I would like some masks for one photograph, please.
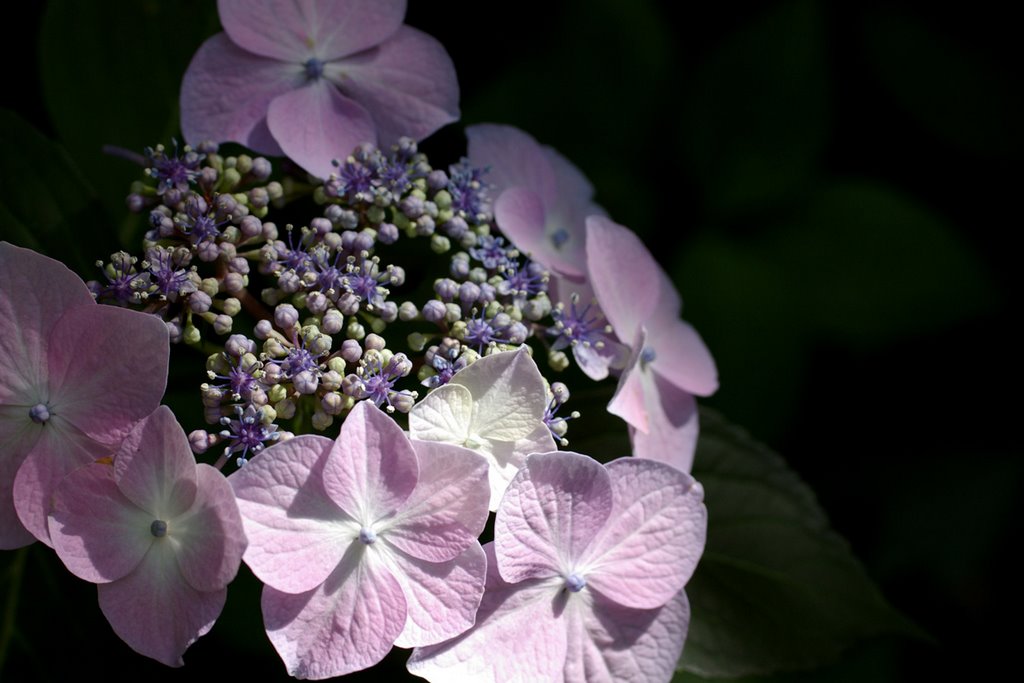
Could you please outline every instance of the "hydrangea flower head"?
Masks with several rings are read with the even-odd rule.
[[[262,154],[287,155],[311,174],[326,178],[334,171],[333,160],[346,158],[361,142],[389,145],[403,135],[421,139],[458,117],[458,87],[452,62],[440,42],[402,23],[406,8],[406,0],[219,0],[218,9],[225,32],[208,39],[195,55],[185,75],[181,93],[181,119],[185,138],[194,145],[204,140],[239,142]]]
[[[48,522],[55,551],[71,572],[81,578],[98,584],[99,605],[115,632],[136,651],[170,666],[181,666],[184,651],[211,628],[226,601],[227,585],[235,577],[246,543],[235,499],[228,481],[212,466],[195,463],[186,435],[167,407],[162,406],[132,430],[111,463],[109,458],[74,469],[57,488]]]
[[[565,451],[531,455],[509,486],[497,514],[494,543],[487,547],[489,563],[486,591],[474,629],[449,642],[416,650],[407,665],[410,671],[435,683],[470,681],[516,682],[561,680],[584,683],[609,681],[666,682],[671,679],[685,639],[689,621],[689,606],[683,589],[702,554],[706,535],[706,517],[702,488],[688,475],[662,463],[626,457],[603,466],[587,456]]]
[[[157,408],[166,385],[169,344],[168,330],[158,318],[129,310],[97,305],[86,285],[60,262],[0,241],[0,445],[0,548],[15,548],[37,539],[49,543],[47,520],[50,497],[62,477],[77,466],[111,454],[135,423]]]
[[[489,462],[490,509],[495,510],[509,482],[530,453],[556,450],[554,440],[544,421],[548,400],[544,381],[535,363],[523,347],[516,351],[494,353],[478,360],[455,374],[448,383],[433,390],[410,410],[409,421],[410,436],[414,439],[454,444],[477,451]]]
[[[486,559],[477,539],[487,519],[487,464],[478,454],[446,444],[411,441],[388,415],[365,400],[346,417],[337,441],[306,434],[269,448],[230,477],[238,499],[250,545],[243,558],[265,585],[261,605],[268,636],[294,677],[320,679],[364,669],[380,661],[395,644],[405,647],[441,642],[471,627],[483,592]]]
[[[601,216],[587,217],[587,262],[591,282],[601,308],[621,342],[630,346],[632,354],[608,409],[629,423],[635,456],[663,460],[687,472],[691,468],[697,433],[696,405],[692,395],[708,396],[718,388],[717,371],[708,349],[694,328],[680,319],[682,301],[672,282],[634,232]]]

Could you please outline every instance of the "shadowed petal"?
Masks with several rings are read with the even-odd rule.
[[[654,377],[655,390],[647,399],[648,431],[645,433],[631,426],[630,433],[634,456],[664,462],[684,472],[691,471],[699,430],[699,420],[696,402],[693,396],[661,378],[655,372]]]
[[[209,631],[222,609],[226,598],[226,589],[208,592],[197,591],[181,576],[171,543],[167,538],[155,543],[134,571],[120,580],[97,586],[100,607],[116,634],[137,652],[157,660],[169,666],[183,666],[182,654],[193,642]]]
[[[194,503],[197,486],[196,463],[184,431],[168,406],[161,406],[134,427],[121,445],[114,460],[114,472],[117,484],[122,493],[138,507],[150,513],[152,517],[166,521],[185,512]]]
[[[679,388],[700,396],[712,395],[718,388],[717,369],[709,351],[701,338],[694,328],[686,322],[672,318],[648,328],[648,343],[658,356],[651,362],[651,367],[659,374]]]
[[[4,449],[0,453],[0,550],[17,548],[35,542],[35,538],[22,524],[16,512],[13,492],[16,473],[27,456],[42,435],[45,426],[32,422],[26,415],[28,409],[24,406],[10,406],[0,405],[0,443],[4,443]]]
[[[478,124],[467,128],[468,149],[467,154],[472,166],[480,168],[490,168],[484,179],[494,186],[495,197],[514,187],[522,187],[532,191],[540,199],[542,207],[553,203],[557,198],[557,186],[555,173],[548,156],[533,137],[521,130],[512,126],[495,124]]]
[[[493,442],[489,444],[490,448],[488,458],[491,464],[488,477],[491,491],[489,506],[490,511],[496,511],[509,484],[525,463],[527,456],[533,453],[546,453],[558,450],[552,435],[546,424],[540,424],[527,436],[512,442]]]
[[[198,493],[191,508],[180,517],[169,521],[167,533],[181,542],[177,555],[180,571],[185,578],[196,590],[209,591],[221,589],[234,579],[246,547],[246,540],[242,522],[231,486],[219,471],[207,464],[198,464],[196,468],[198,483]]]

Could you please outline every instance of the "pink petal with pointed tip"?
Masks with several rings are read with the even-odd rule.
[[[326,178],[336,169],[331,161],[346,158],[359,144],[377,142],[377,131],[370,115],[361,104],[345,96],[324,78],[278,95],[270,104],[267,115],[267,123],[274,138],[286,155],[308,172],[318,177]]]
[[[265,585],[261,599],[264,622],[269,638],[292,676],[303,679],[319,679],[342,675],[367,668],[379,662],[390,650],[406,623],[406,605],[401,586],[377,558],[365,557],[373,550],[356,543],[351,547],[344,560],[322,585],[309,592],[298,594],[283,593]]]
[[[120,446],[115,457],[113,471],[120,491],[138,507],[148,512],[154,517],[165,521],[188,510],[195,500],[197,486],[196,463],[183,429],[167,406],[159,406],[153,413],[135,425]]]
[[[613,495],[609,477],[600,463],[587,456],[567,451],[531,455],[509,486],[497,512],[494,535],[498,566],[503,579],[513,583],[528,579],[563,575],[574,570],[587,547],[605,525],[613,508]]]
[[[535,362],[525,348],[521,346],[520,350],[496,353],[484,357],[454,375],[450,383],[465,386],[471,391],[474,401],[474,431],[488,440],[511,441],[524,438],[535,430],[537,421],[541,421],[546,408],[547,396],[543,378]]]
[[[485,525],[488,517],[489,489],[487,482],[488,463],[481,455],[464,448],[444,443],[412,441],[419,465],[419,475],[417,485],[410,497],[387,524],[386,538],[389,543],[416,558],[431,562],[443,562],[457,557],[468,547],[475,544]]]
[[[607,526],[587,552],[586,584],[627,608],[651,609],[662,606],[682,589],[692,574],[703,552],[706,538],[707,514],[703,501],[703,489],[691,476],[661,462],[632,458],[622,458],[606,465],[615,497],[615,506]]]
[[[167,534],[180,541],[177,557],[182,575],[198,591],[213,591],[226,587],[235,577],[247,544],[242,522],[231,486],[219,471],[205,463],[195,466],[198,479],[198,491],[192,507],[181,516],[168,522]]]
[[[218,12],[225,31],[238,46],[256,54],[301,64],[313,56],[325,61],[372,47],[393,34],[401,24],[406,8],[406,0],[297,0],[290,2],[275,0],[218,0]]]
[[[483,594],[487,569],[485,553],[475,541],[453,559],[438,563],[425,561],[397,551],[393,553],[394,576],[402,587],[408,608],[406,625],[394,644],[400,647],[412,647],[435,644],[457,636],[473,626]]]
[[[655,388],[647,402],[649,432],[644,433],[630,426],[630,434],[635,457],[657,460],[668,464],[683,472],[689,472],[692,466],[699,430],[699,422],[696,402],[693,396],[664,380],[655,373],[654,378]]]
[[[159,405],[166,386],[169,355],[169,335],[165,325],[157,316],[110,306],[75,307],[65,313],[54,327],[50,338],[47,359],[49,367],[50,414],[60,416],[93,439],[111,446],[119,445],[136,422],[153,412]]]
[[[671,318],[648,327],[648,345],[652,347],[657,355],[650,365],[657,373],[681,389],[700,396],[712,395],[718,388],[717,368],[709,351],[700,336],[692,326],[681,320]]]
[[[458,683],[527,683],[559,680],[564,665],[567,647],[567,631],[556,615],[556,600],[560,590],[549,582],[527,581],[512,585],[503,581],[496,567],[493,543],[484,547],[488,563],[487,584],[474,627],[460,637],[441,644],[417,648],[407,662],[407,668],[412,673],[435,682]]]
[[[33,405],[49,397],[45,393],[47,374],[46,356],[51,328],[64,312],[75,307],[95,308],[92,296],[82,280],[60,262],[0,240],[0,405]]]
[[[338,85],[344,94],[357,101],[371,113],[382,146],[390,145],[405,135],[421,141],[443,126],[459,119],[459,91],[454,64],[441,43],[432,37],[407,25],[402,25],[390,38],[371,49],[329,63],[325,66],[324,75]]]
[[[54,493],[52,511],[49,517],[49,533],[55,551],[68,570],[80,578],[95,583],[106,583],[123,578],[137,567],[156,539],[151,532],[153,517],[126,498],[117,488],[112,465],[92,463],[76,469],[65,477]]]
[[[46,545],[51,545],[47,519],[51,509],[52,495],[65,475],[76,468],[112,454],[110,448],[92,440],[59,417],[54,417],[46,424],[41,436],[20,466],[15,477],[13,491],[14,504],[18,517],[26,529]]]
[[[182,655],[193,642],[209,631],[219,615],[226,600],[227,589],[208,592],[196,591],[180,574],[171,542],[156,542],[133,572],[120,580],[98,586],[99,605],[116,634],[137,652],[173,667],[183,666]]]
[[[544,206],[555,203],[558,195],[557,179],[549,157],[534,138],[520,129],[508,125],[490,124],[480,124],[467,127],[468,150],[467,155],[471,165],[478,168],[489,168],[484,180],[494,186],[493,198],[513,187],[523,187],[534,192]]]
[[[651,316],[660,308],[659,297],[668,295],[668,291],[662,292],[666,278],[658,264],[644,245],[632,231],[601,216],[591,216],[586,219],[586,241],[587,266],[590,280],[602,309],[621,341],[631,340],[643,324],[651,325]]]
[[[299,64],[287,63],[254,55],[236,46],[225,33],[219,33],[205,41],[193,57],[183,78],[180,96],[181,126],[186,141],[193,146],[208,140],[218,143],[237,142],[261,154],[283,155],[282,148],[271,133],[267,123],[267,113],[271,103],[277,96],[301,87],[306,81],[305,69]]]
[[[633,683],[664,683],[672,678],[681,654],[688,629],[690,617],[689,605],[685,593],[681,590],[663,607],[650,610],[640,610],[625,608],[597,593],[593,597],[590,610],[578,610],[572,614],[568,626],[568,645],[564,678],[565,683],[614,683],[627,680]]]
[[[281,592],[302,593],[312,590],[323,582],[339,564],[346,550],[353,540],[355,523],[328,495],[323,485],[323,468],[334,444],[330,439],[314,435],[301,435],[270,447],[227,478],[233,488],[249,544],[244,555],[244,560],[260,580]]]
[[[418,478],[418,465],[415,452],[404,432],[391,417],[367,401],[362,401],[353,408],[343,423],[340,434],[324,466],[323,486],[334,502],[361,524],[366,525],[391,515],[405,503],[415,489]]]
[[[608,412],[618,416],[640,432],[646,433],[650,431],[648,408],[648,395],[653,389],[647,385],[652,381],[638,365],[638,352],[634,350],[633,358],[619,378],[615,393],[607,407]],[[639,335],[642,340],[644,335]]]
[[[4,443],[4,451],[0,453],[0,550],[12,549],[28,545],[36,540],[20,521],[14,505],[14,483],[17,472],[26,457],[41,437],[44,426],[35,423],[26,417],[27,409],[23,406],[10,406],[0,405],[0,443]]]

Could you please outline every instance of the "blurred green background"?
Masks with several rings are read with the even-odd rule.
[[[720,5],[630,0],[522,0],[493,7],[477,2],[411,0],[407,22],[441,39],[454,59],[462,88],[463,124],[492,121],[514,124],[560,150],[589,176],[610,216],[638,232],[677,282],[686,303],[684,315],[702,334],[718,360],[722,389],[706,402],[782,454],[815,491],[824,509],[892,603],[929,632],[936,641],[880,640],[862,643],[823,669],[775,676],[772,681],[988,680],[1014,659],[1019,629],[1005,630],[995,619],[1016,616],[1023,604],[1012,549],[1021,536],[1023,470],[1018,435],[1020,356],[1009,322],[1018,301],[1017,249],[1022,107],[1017,28],[1000,2],[974,3],[944,10],[925,2],[883,3],[790,1]],[[2,92],[0,237],[66,256],[83,275],[138,225],[122,207],[136,168],[99,153],[103,143],[138,149],[176,134],[176,91],[191,54],[218,27],[213,2],[111,2],[27,4],[30,20],[13,28],[0,48],[9,72]],[[263,638],[253,578],[243,575],[214,631],[189,650],[184,671],[171,671],[131,653],[112,633],[96,607],[94,586],[72,579],[43,547],[18,555],[3,553],[0,571],[24,573],[20,596],[0,592],[0,617],[16,620],[19,634],[7,650],[2,680],[58,680],[76,672],[103,672],[107,681],[208,676],[218,664],[264,679],[284,669]],[[456,160],[464,148],[461,127],[452,125],[424,145],[435,161]]]

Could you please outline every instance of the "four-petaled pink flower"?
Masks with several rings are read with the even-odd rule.
[[[311,174],[325,178],[333,171],[332,160],[343,159],[364,142],[388,145],[405,135],[419,140],[458,118],[458,88],[454,67],[444,47],[435,39],[402,23],[407,5],[404,0],[218,0],[218,9],[225,32],[208,39],[195,55],[185,75],[181,93],[181,120],[185,139],[193,145],[205,140],[239,142],[262,154],[287,155]]]
[[[112,454],[133,425],[158,407],[166,385],[170,338],[165,325],[157,317],[124,309],[97,305],[85,284],[61,263],[25,249],[0,241],[0,548],[15,548],[30,543],[34,537],[48,544],[47,518],[51,495],[62,478],[75,467]]]
[[[246,544],[242,523],[230,484],[219,471],[208,465],[195,463],[185,432],[165,405],[160,407],[131,431],[110,463],[109,457],[74,470],[57,486],[48,523],[55,551],[70,571],[81,578],[98,584],[99,605],[117,635],[138,652],[170,666],[182,666],[182,655],[192,642],[209,631],[224,606],[228,585],[235,577]]]
[[[601,216],[587,217],[586,253],[589,276],[601,308],[621,342],[630,346],[633,352],[607,410],[629,423],[634,455],[663,461],[688,472],[692,465],[698,430],[696,406],[693,395],[708,396],[718,388],[717,371],[713,360],[703,341],[693,327],[680,319],[682,301],[673,284],[635,233]]]
[[[485,595],[473,630],[449,642],[416,650],[408,663],[409,670],[436,683],[472,681],[515,682],[559,681],[593,683],[606,681],[665,682],[671,679],[685,639],[689,621],[689,606],[683,590],[703,551],[707,527],[702,488],[690,476],[662,463],[627,457],[603,466],[589,457],[569,452],[532,454],[507,490],[496,517],[494,543],[487,546],[489,565]]]
[[[346,419],[336,442],[314,435],[299,436],[268,449],[231,476],[250,544],[243,559],[265,584],[262,597],[264,624],[272,643],[294,677],[320,679],[360,670],[379,662],[393,646],[408,647],[441,642],[472,627],[483,590],[487,562],[477,539],[488,517],[487,461],[471,451],[447,444],[410,441],[394,420],[367,401],[358,403]]]

